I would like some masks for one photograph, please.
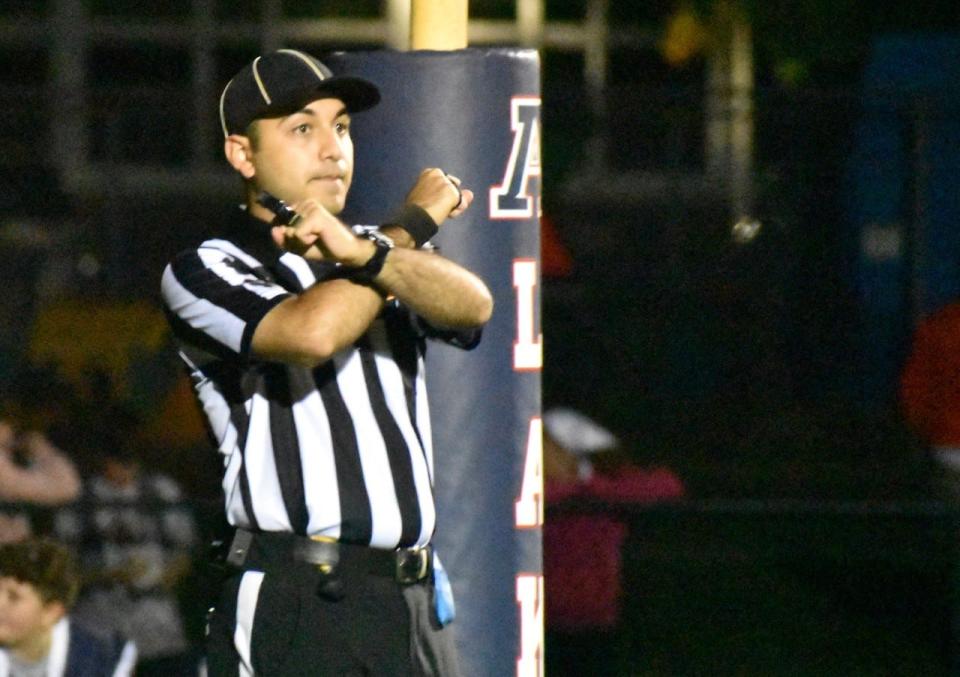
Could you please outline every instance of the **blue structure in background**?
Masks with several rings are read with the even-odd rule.
[[[857,277],[862,313],[862,397],[866,403],[881,403],[892,398],[897,376],[916,320],[960,296],[960,36],[936,35],[887,36],[876,41],[865,72],[862,113],[851,159],[850,217],[860,241]]]

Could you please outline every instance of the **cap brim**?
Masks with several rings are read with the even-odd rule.
[[[343,101],[346,105],[348,112],[354,113],[370,109],[378,104],[380,100],[380,92],[376,86],[364,79],[346,76],[334,76],[321,82],[313,91],[320,94],[329,94]]]

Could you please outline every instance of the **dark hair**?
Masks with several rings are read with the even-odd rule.
[[[254,152],[259,149],[260,137],[260,131],[258,125],[259,120],[255,119],[245,128],[245,136],[247,136],[250,142],[251,148]]]
[[[67,547],[53,540],[42,538],[29,538],[18,542],[0,544],[0,576],[10,577],[34,587],[45,604],[54,601],[61,602],[68,610],[76,600],[80,585],[80,576],[74,558]]]

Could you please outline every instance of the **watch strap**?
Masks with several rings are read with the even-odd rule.
[[[370,259],[362,266],[352,270],[349,277],[352,281],[361,284],[372,284],[374,279],[379,275],[383,268],[387,255],[394,248],[388,237],[373,231],[378,236],[370,236],[369,238],[374,244],[376,248],[374,253]]]

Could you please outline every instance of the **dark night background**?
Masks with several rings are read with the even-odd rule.
[[[960,38],[960,6],[956,2],[868,3],[822,0],[744,2],[753,37],[755,215],[763,226],[755,239],[741,244],[732,237],[729,203],[719,184],[704,175],[706,59],[700,50],[672,66],[663,57],[662,42],[671,18],[682,10],[707,18],[714,3],[609,0],[610,25],[638,38],[616,43],[609,53],[603,117],[592,114],[579,51],[543,50],[544,209],[574,261],[570,275],[543,280],[544,405],[574,405],[614,431],[635,463],[671,467],[686,483],[692,507],[636,512],[627,552],[628,602],[623,634],[634,674],[948,674],[954,663],[955,567],[952,513],[936,499],[936,476],[923,443],[903,422],[895,397],[895,376],[917,317],[930,310],[910,297],[920,270],[893,289],[904,298],[885,360],[879,363],[861,287],[860,229],[853,216],[857,150],[866,109],[865,77],[880,42],[906,35],[922,54],[925,38]],[[10,408],[60,429],[63,446],[87,464],[106,426],[102,413],[116,406],[139,414],[136,434],[152,457],[202,498],[215,491],[217,467],[190,461],[197,440],[164,437],[163,424],[150,419],[175,388],[177,371],[167,339],[150,334],[150,320],[110,338],[88,328],[115,349],[108,374],[91,374],[87,336],[64,338],[74,327],[51,308],[155,308],[159,274],[170,255],[217,225],[231,196],[231,182],[191,185],[192,169],[221,166],[218,142],[197,159],[190,140],[198,123],[217,139],[216,118],[197,121],[190,92],[193,65],[188,47],[166,39],[125,40],[107,32],[86,45],[89,162],[99,170],[99,181],[63,181],[51,132],[62,95],[51,83],[56,61],[42,29],[57,2],[4,2],[0,15],[0,282],[0,376]],[[152,7],[94,0],[82,4],[92,15],[145,25],[190,17],[190,0],[173,0]],[[280,2],[287,17],[377,16],[380,2]],[[212,66],[219,84],[259,52],[258,40],[240,37],[218,46]],[[126,166],[157,167],[188,180],[172,189],[124,176]],[[213,2],[219,19],[257,21],[260,2]],[[580,21],[586,2],[546,2],[547,20]],[[474,0],[471,16],[510,17],[513,2]],[[956,121],[958,97],[951,91],[927,100],[939,118]],[[313,53],[375,47],[327,40],[293,42]],[[909,200],[899,208],[907,247],[919,208]],[[606,177],[626,177],[624,187],[588,179],[599,162]],[[923,160],[904,164],[904,181],[914,188]],[[902,114],[915,124],[915,99],[903,93]],[[601,158],[587,141],[598,133],[607,143]],[[63,379],[73,384],[78,398],[64,396]],[[50,357],[67,367],[50,376]]]

